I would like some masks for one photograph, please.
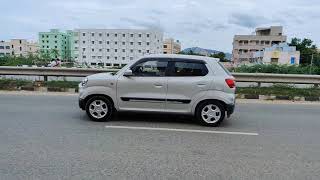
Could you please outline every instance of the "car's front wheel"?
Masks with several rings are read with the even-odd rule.
[[[220,123],[224,120],[225,116],[225,110],[224,106],[220,103],[216,101],[206,101],[202,103],[197,107],[196,113],[195,115],[198,121],[203,124],[208,126],[212,126],[215,127],[220,125]]]
[[[106,121],[110,120],[113,112],[113,105],[110,101],[110,100],[105,97],[101,96],[94,96],[87,101],[86,106],[86,112],[89,117],[94,121]]]

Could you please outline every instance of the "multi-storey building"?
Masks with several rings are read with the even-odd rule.
[[[39,49],[39,48],[38,44],[34,42],[30,42],[25,39],[13,39],[9,42],[11,43],[11,48],[14,56],[25,56],[25,57],[31,54],[34,55],[38,53]]]
[[[70,41],[72,38],[72,31],[62,32],[61,32],[57,29],[51,29],[50,32],[40,32],[39,35],[39,39],[40,55],[48,57],[54,59],[66,60],[70,60],[72,57],[72,52],[70,48],[71,46]]]
[[[286,42],[287,37],[283,35],[283,28],[280,26],[270,26],[272,27],[264,28],[257,28],[254,35],[236,35],[234,36],[232,57],[234,64],[249,63],[254,61],[254,54],[259,51],[261,51],[265,48],[270,47],[275,44],[279,44],[285,42]]]
[[[159,31],[155,30],[144,30],[122,29],[76,29],[73,33],[73,43],[72,51],[74,55],[76,61],[81,64],[95,65],[106,66],[122,66],[139,57],[145,54],[157,54],[163,52],[163,33]]]
[[[8,56],[13,55],[12,53],[11,44],[10,42],[2,41],[0,41],[0,57]]]
[[[11,39],[11,40],[7,42],[5,41],[0,41],[0,56],[23,56],[25,57],[32,54],[32,55],[36,55],[37,54],[39,49],[38,44],[34,42],[30,42],[25,39]]]
[[[179,54],[177,53],[181,52],[181,44],[178,40],[176,41],[172,38],[168,38],[170,39],[165,39],[163,43],[163,53],[166,54]]]

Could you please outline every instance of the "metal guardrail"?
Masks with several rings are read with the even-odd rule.
[[[120,69],[95,69],[73,68],[43,68],[35,67],[37,68],[31,67],[12,67],[0,66],[0,75],[15,75],[38,76],[44,76],[45,81],[48,76],[69,77],[83,77],[94,74],[104,72],[116,72]],[[264,83],[277,83],[300,84],[311,84],[320,85],[320,75],[309,75],[287,74],[276,74],[254,73],[232,73],[235,78],[237,82],[254,82],[259,84]]]

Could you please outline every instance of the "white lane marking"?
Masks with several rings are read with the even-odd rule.
[[[163,131],[167,131],[182,132],[186,132],[203,133],[220,134],[240,135],[256,136],[260,135],[257,133],[239,132],[221,131],[211,131],[201,130],[187,129],[183,129],[165,128],[161,128],[145,127],[141,127],[123,126],[105,126],[105,128],[112,129],[124,129],[141,130],[148,130]]]

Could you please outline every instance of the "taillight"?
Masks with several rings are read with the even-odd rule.
[[[226,84],[231,88],[235,88],[236,87],[235,82],[235,80],[233,79],[225,79]]]

